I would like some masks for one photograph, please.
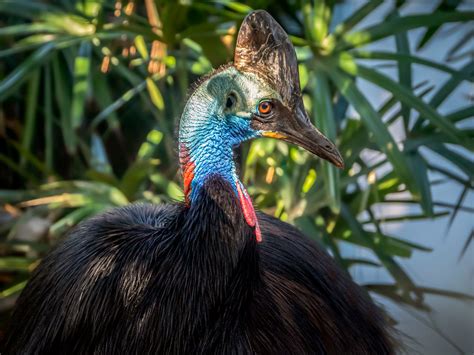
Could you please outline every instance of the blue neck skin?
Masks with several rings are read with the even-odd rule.
[[[179,139],[180,149],[185,149],[189,155],[189,161],[194,163],[193,176],[190,188],[189,202],[192,203],[198,195],[198,193],[207,178],[212,175],[218,175],[230,182],[237,194],[237,184],[241,184],[236,172],[233,154],[233,148],[245,141],[259,136],[259,132],[253,130],[250,126],[250,120],[233,115],[217,115],[213,113],[216,109],[217,103],[209,104],[205,113],[194,110],[185,113],[181,122]],[[187,106],[193,107],[190,101]]]
[[[179,152],[180,162],[183,174],[185,198],[186,205],[191,206],[199,197],[199,193],[208,177],[217,175],[230,183],[240,203],[243,215],[248,225],[253,228],[256,241],[261,242],[262,238],[258,220],[250,197],[237,175],[232,150],[246,140],[262,136],[263,132],[251,129],[251,116],[257,109],[256,104],[263,98],[279,97],[252,74],[246,74],[239,72],[235,67],[231,66],[216,73],[200,85],[189,98],[180,121],[179,134]]]

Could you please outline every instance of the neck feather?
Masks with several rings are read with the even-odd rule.
[[[208,179],[216,176],[230,183],[240,202],[243,214],[247,223],[254,228],[257,241],[261,240],[260,231],[252,202],[244,186],[238,177],[233,154],[233,148],[245,140],[252,138],[248,129],[232,124],[232,118],[225,119],[214,116],[216,111],[216,103],[212,102],[202,103],[202,97],[193,95],[186,106],[180,125],[179,140],[179,156],[184,184],[185,203],[189,206],[199,197],[199,193]],[[199,105],[193,106],[193,101],[200,99]]]

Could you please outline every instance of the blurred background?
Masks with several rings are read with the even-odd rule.
[[[15,301],[40,259],[80,221],[110,208],[138,201],[156,203],[183,200],[176,148],[176,128],[189,86],[202,75],[232,59],[235,39],[241,21],[251,9],[267,9],[289,33],[298,54],[300,78],[306,107],[317,126],[338,145],[347,166],[341,171],[287,143],[260,138],[241,147],[238,156],[243,180],[259,209],[293,224],[324,245],[334,258],[386,309],[402,334],[409,353],[449,354],[474,352],[474,266],[473,235],[474,61],[474,3],[470,1],[274,1],[110,0],[0,0],[0,337]]]

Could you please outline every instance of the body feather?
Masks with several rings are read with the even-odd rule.
[[[259,212],[263,243],[256,243],[252,230],[244,220],[232,186],[217,176],[206,183],[196,204],[189,208],[182,204],[166,205],[133,205],[113,210],[82,223],[40,265],[18,301],[5,350],[6,354],[53,354],[57,353],[136,354],[162,353],[173,354],[198,353],[207,354],[256,353],[260,354],[347,353],[390,353],[391,346],[382,314],[369,298],[334,262],[321,248],[293,227]]]

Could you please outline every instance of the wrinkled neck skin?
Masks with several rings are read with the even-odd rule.
[[[242,211],[247,223],[254,228],[257,241],[261,240],[260,231],[251,199],[237,174],[232,150],[244,141],[260,136],[260,132],[253,130],[250,126],[250,117],[225,112],[222,103],[225,98],[218,95],[225,95],[228,91],[223,85],[228,84],[221,80],[214,82],[210,82],[205,82],[191,95],[184,110],[179,129],[179,155],[184,184],[185,201],[188,206],[192,206],[207,179],[213,176],[218,176],[230,183],[241,205]]]

